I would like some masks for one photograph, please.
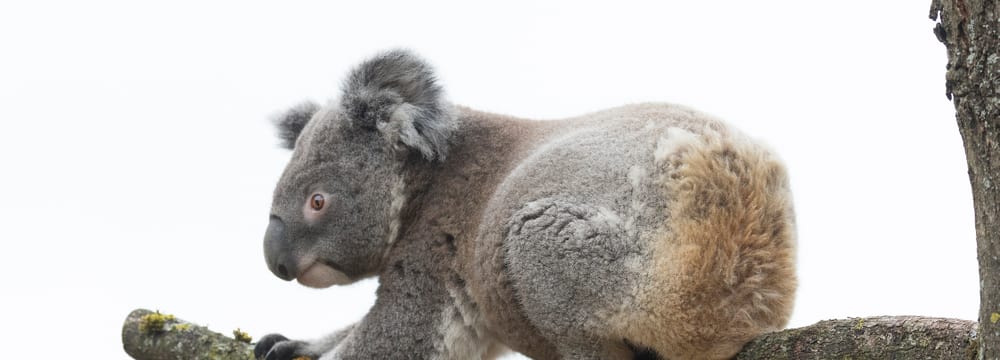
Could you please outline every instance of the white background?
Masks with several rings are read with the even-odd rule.
[[[575,1],[549,3],[506,1],[485,7],[464,2],[419,4],[412,2],[203,2],[13,1],[0,4],[0,222],[2,244],[0,310],[4,358],[69,357],[124,359],[119,327],[130,310],[140,307],[159,309],[227,333],[238,326],[256,337],[273,331],[310,339],[360,318],[372,302],[376,281],[318,291],[281,281],[266,270],[261,247],[273,187],[290,153],[279,148],[268,117],[304,99],[325,100],[334,96],[347,69],[366,57],[393,46],[411,47],[435,65],[452,101],[479,109],[541,119],[570,116],[631,102],[666,101],[689,105],[724,118],[775,147],[790,168],[799,222],[799,294],[791,326],[803,326],[822,319],[887,314],[914,314],[975,319],[979,304],[973,213],[964,157],[950,102],[944,97],[945,52],[932,33],[927,1],[764,1],[666,1],[598,6]]]

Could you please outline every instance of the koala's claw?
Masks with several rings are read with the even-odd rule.
[[[254,353],[255,359],[261,360],[264,359],[267,354],[277,343],[282,342],[290,340],[289,339],[279,334],[269,334],[262,337],[256,344],[254,348]]]
[[[307,352],[308,343],[301,341],[290,340],[282,335],[278,334],[269,334],[261,338],[254,347],[254,355],[257,360],[298,360],[303,358],[315,360],[317,358],[316,354],[311,354]]]

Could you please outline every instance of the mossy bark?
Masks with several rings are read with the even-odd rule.
[[[906,317],[873,317],[823,321],[810,326],[762,335],[745,346],[737,356],[737,360],[828,359],[970,359],[976,356],[975,322],[961,320],[910,316]],[[137,360],[198,359],[229,359],[253,360],[252,346],[198,326],[175,319],[158,331],[139,331],[141,318],[153,312],[143,309],[132,311],[123,325],[123,342],[127,353]]]
[[[979,319],[979,359],[1000,359],[1000,92],[1000,11],[996,0],[932,0],[930,19],[938,21],[933,31],[947,49],[946,95],[954,102],[957,122],[964,144],[968,164],[975,211],[981,295]]]
[[[142,321],[144,317],[156,313],[143,309],[137,309],[129,314],[122,328],[122,339],[125,351],[133,358],[139,360],[253,360],[254,356],[251,345],[211,331],[204,327],[195,325],[172,317],[165,323],[157,323],[155,327],[149,327],[150,321]]]

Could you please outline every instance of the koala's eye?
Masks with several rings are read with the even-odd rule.
[[[312,209],[317,211],[322,209],[325,203],[325,198],[320,194],[313,194],[310,200],[310,206]]]

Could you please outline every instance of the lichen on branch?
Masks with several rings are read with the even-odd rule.
[[[211,331],[205,327],[186,322],[168,314],[141,309],[136,309],[129,314],[122,328],[122,338],[124,349],[128,355],[137,360],[254,360],[250,336],[238,329],[233,332],[240,338],[236,339]]]

